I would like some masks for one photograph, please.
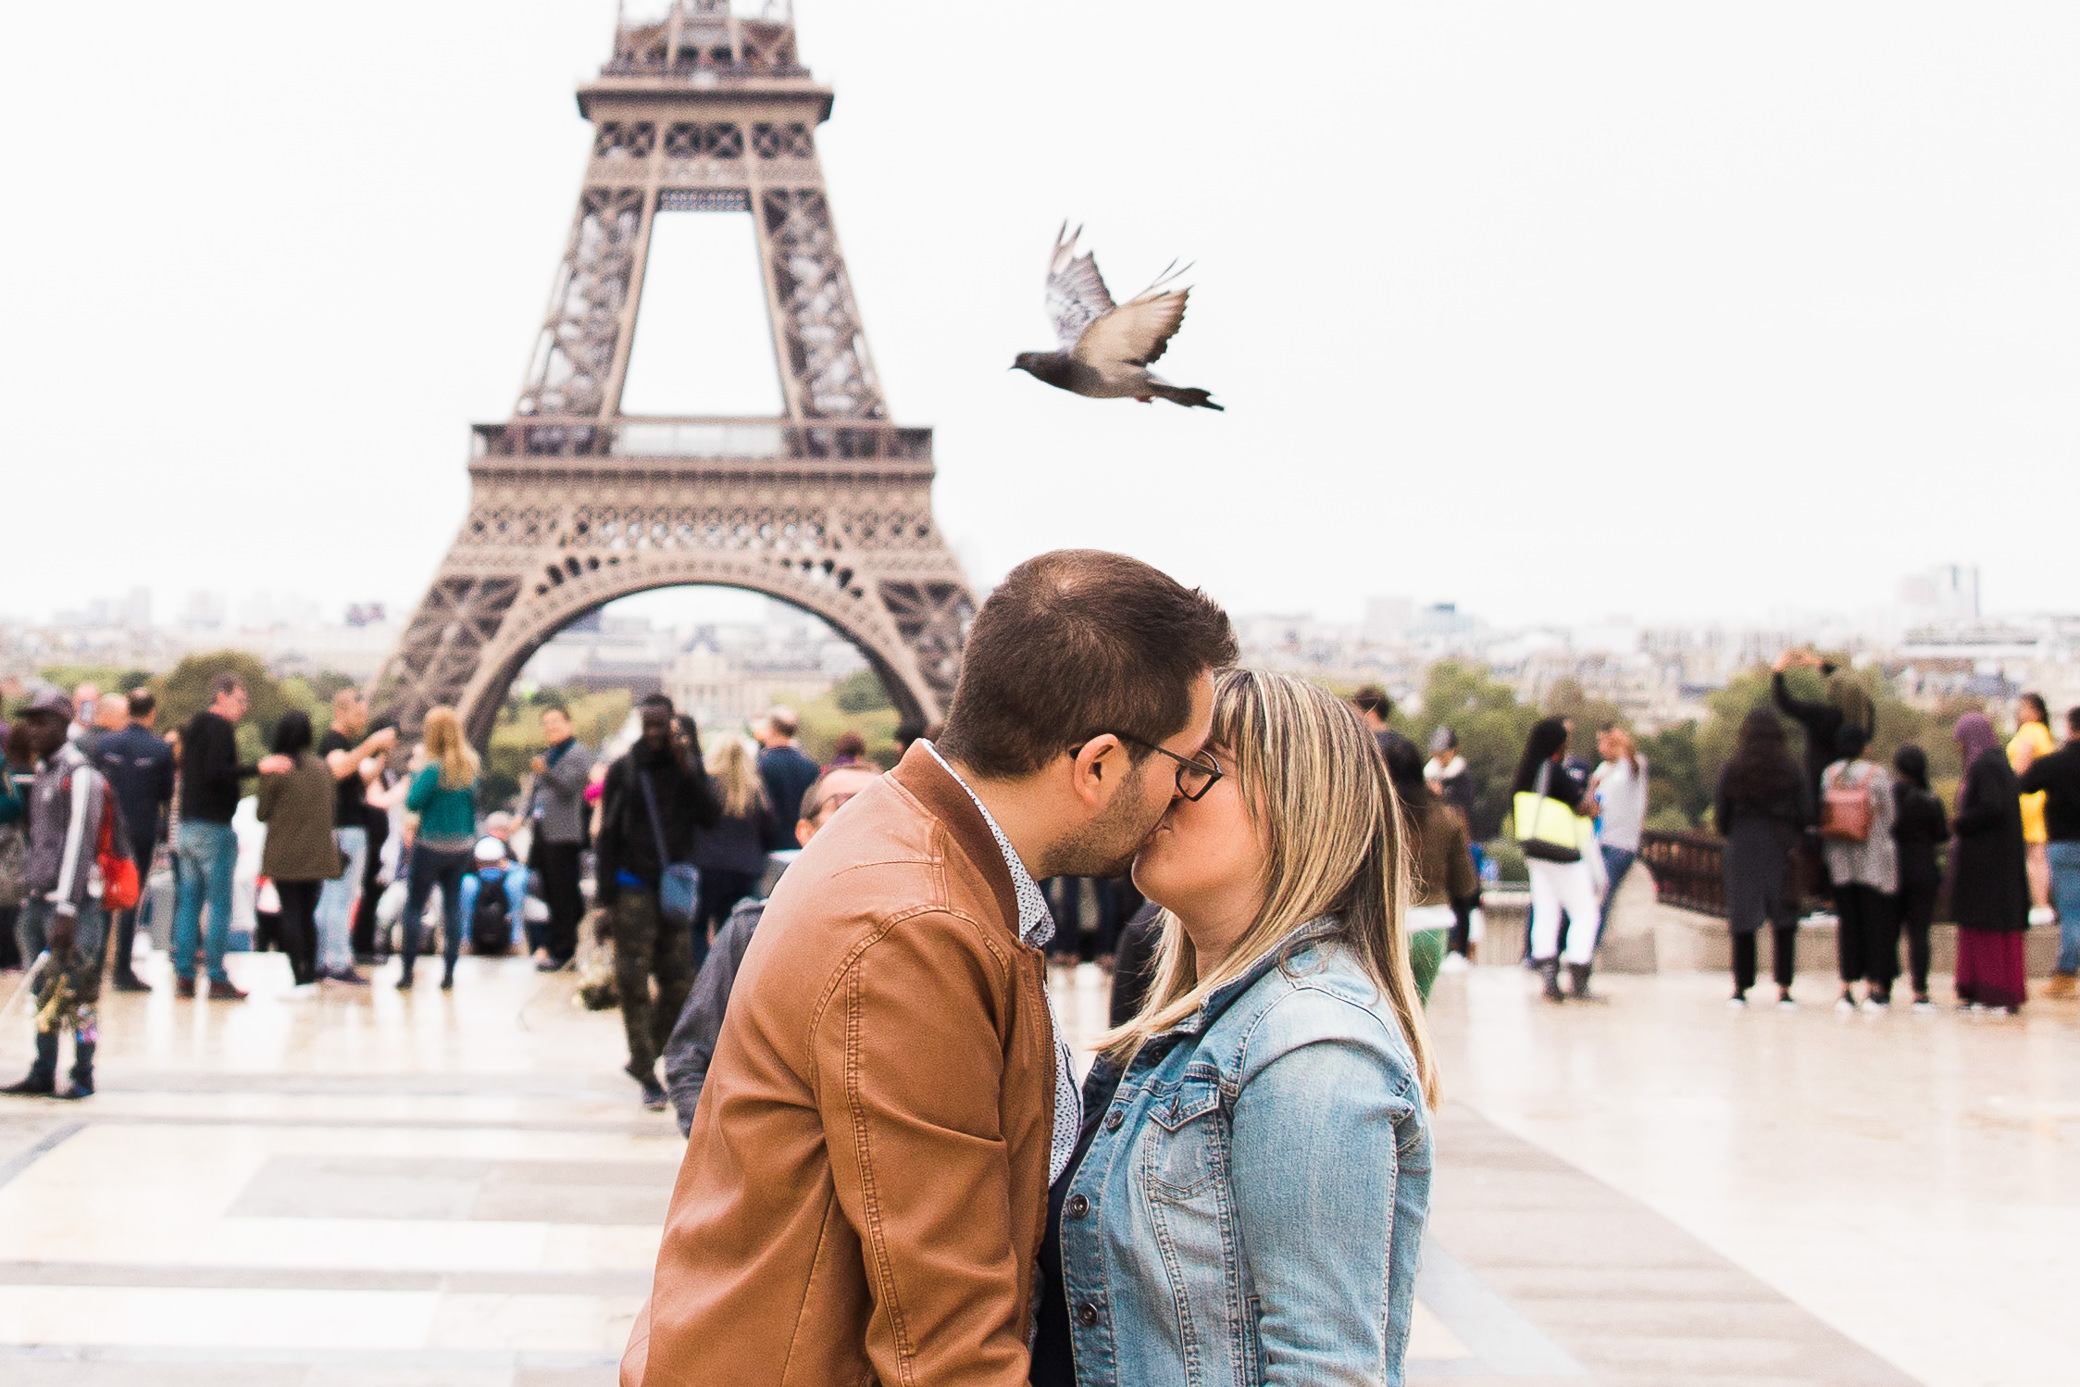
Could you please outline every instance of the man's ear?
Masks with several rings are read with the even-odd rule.
[[[808,819],[800,819],[795,826],[794,832],[799,846],[805,847],[815,833],[815,828]]]
[[[1072,788],[1079,799],[1095,809],[1111,794],[1125,774],[1128,758],[1125,746],[1115,735],[1107,733],[1096,736],[1078,749],[1071,763]]]

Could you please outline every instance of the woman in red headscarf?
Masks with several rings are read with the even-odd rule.
[[[2017,779],[1986,716],[1972,712],[1959,719],[1953,731],[1965,766],[1954,823],[1957,837],[1953,855],[1952,914],[1959,927],[1956,989],[1961,1006],[2015,1013],[2027,998],[2022,931],[2028,927],[2029,900],[2025,845]]]

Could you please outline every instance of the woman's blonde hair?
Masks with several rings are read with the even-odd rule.
[[[767,804],[766,792],[744,738],[726,734],[719,738],[707,754],[706,768],[715,781],[725,816],[739,818],[751,816]]]
[[[1286,941],[1296,928],[1326,914],[1338,920],[1333,936],[1353,952],[1391,1005],[1410,1051],[1427,1101],[1434,1107],[1440,1094],[1425,1021],[1412,974],[1404,926],[1409,877],[1394,791],[1375,741],[1351,707],[1325,690],[1287,675],[1234,668],[1217,674],[1211,742],[1227,753],[1248,815],[1265,843],[1264,904],[1258,918],[1214,969],[1200,977],[1194,945],[1175,917],[1164,912],[1149,995],[1135,1018],[1098,1038],[1100,1049],[1123,1063],[1146,1040],[1183,1022],[1219,987],[1239,977]]]
[[[440,765],[440,785],[448,790],[472,787],[478,777],[480,760],[465,736],[459,716],[451,706],[436,706],[428,711],[424,720],[422,734],[428,763]]]

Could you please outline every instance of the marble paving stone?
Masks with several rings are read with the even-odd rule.
[[[1714,979],[1612,978],[1608,1009],[1539,1005],[1521,973],[1495,967],[1441,980],[1430,1015],[1450,1101],[1439,1115],[1432,1244],[1411,1332],[1411,1382],[1810,1386],[2063,1387],[2079,1379],[2067,1251],[2080,1239],[2080,1027],[2067,1012],[2035,1008],[2019,1022],[1726,1013]],[[669,1117],[641,1113],[624,1075],[618,1019],[571,1006],[568,978],[535,976],[522,960],[466,960],[455,994],[398,995],[382,977],[368,993],[289,1000],[271,959],[232,963],[256,998],[243,1007],[112,996],[103,1014],[105,1092],[86,1105],[0,1101],[0,1383],[100,1387],[144,1383],[321,1387],[606,1387],[656,1254],[660,1218],[683,1148]],[[1104,985],[1088,966],[1053,978],[1071,1035],[1086,1038],[1104,1025]],[[0,1035],[0,1070],[20,1060],[24,1037]]]

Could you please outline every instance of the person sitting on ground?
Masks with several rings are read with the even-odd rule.
[[[739,899],[716,934],[664,1050],[665,1083],[683,1135],[688,1136],[727,1010],[728,1000],[747,949],[765,913],[767,898]],[[803,796],[801,817],[793,830],[798,844],[805,847],[845,802],[879,777],[879,770],[871,766],[835,766],[825,771]]]
[[[508,925],[519,926],[525,923],[529,875],[509,841],[517,823],[511,813],[501,810],[485,817],[482,834],[472,848],[472,864],[463,877],[459,887],[462,928],[466,931],[472,927],[485,873],[496,872],[506,903]],[[527,926],[530,935],[538,927]]]

